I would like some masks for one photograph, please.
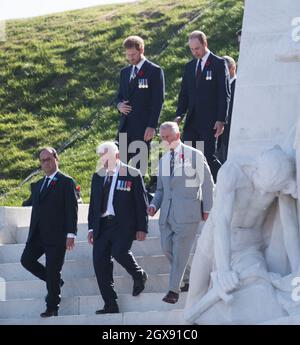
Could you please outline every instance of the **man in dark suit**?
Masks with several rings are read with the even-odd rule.
[[[32,193],[32,211],[28,239],[23,253],[21,259],[21,264],[34,275],[46,282],[48,293],[46,299],[47,310],[41,314],[41,317],[57,316],[60,302],[60,294],[63,281],[61,278],[61,271],[64,260],[66,249],[70,250],[74,248],[74,241],[77,231],[77,215],[78,209],[75,186],[73,179],[58,170],[58,155],[54,148],[48,147],[41,150],[39,157],[42,169],[46,176],[37,182],[34,186]],[[46,262],[45,266],[37,261],[45,253]]]
[[[91,187],[91,193],[88,218],[89,231],[88,236],[89,243],[93,245],[93,261],[95,272],[101,295],[104,301],[104,308],[97,311],[95,314],[118,313],[119,309],[116,301],[117,295],[114,289],[112,256],[120,263],[133,278],[133,296],[139,295],[144,289],[147,278],[147,274],[137,263],[131,252],[131,247],[134,240],[143,241],[146,237],[148,220],[147,211],[147,196],[140,171],[122,163],[119,158],[119,151],[116,145],[110,142],[107,142],[100,145],[97,150],[102,167],[93,175]]]
[[[155,134],[163,104],[164,98],[164,75],[161,67],[146,59],[144,55],[144,42],[142,38],[138,36],[131,36],[124,40],[123,47],[125,48],[127,60],[131,64],[121,70],[119,89],[117,97],[117,107],[120,113],[120,119],[118,132],[118,136],[121,160],[127,163],[137,152],[128,152],[128,146],[135,141],[140,141],[145,143],[143,147],[148,148],[148,154],[150,149],[150,143]],[[144,160],[142,172],[144,176],[148,160],[148,155],[141,158]],[[124,145],[125,141],[120,134],[127,134],[127,145]]]
[[[196,148],[196,142],[204,142],[204,152],[215,181],[219,165],[217,165],[214,156],[216,139],[223,133],[224,125],[228,110],[230,95],[228,70],[224,59],[217,56],[208,49],[207,39],[205,34],[200,31],[194,31],[189,36],[189,46],[193,55],[195,58],[186,65],[181,85],[175,121],[179,124],[187,113],[184,126],[183,141],[187,141],[192,142],[192,146]],[[200,146],[197,148],[203,150]]]
[[[229,139],[231,124],[232,115],[234,99],[235,92],[236,76],[236,63],[234,59],[232,57],[228,56],[223,56],[226,62],[229,71],[230,79],[229,84],[230,82],[230,91],[231,89],[230,101],[227,120],[225,126],[223,135],[221,137],[220,158],[223,164],[227,159]]]

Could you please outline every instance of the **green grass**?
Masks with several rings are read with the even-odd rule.
[[[122,47],[123,40],[130,34],[139,34],[146,40],[146,56],[163,67],[166,79],[166,99],[160,122],[174,117],[183,66],[191,57],[187,44],[187,36],[190,31],[200,29],[207,33],[210,49],[220,55],[226,54],[238,58],[238,48],[235,32],[242,26],[243,0],[220,0],[216,1],[202,0],[153,0],[131,4],[103,6],[31,19],[12,21],[7,22],[7,42],[0,42],[0,196],[0,205],[19,205],[29,195],[29,183],[19,186],[28,175],[38,168],[37,152],[42,146],[49,145],[58,148],[78,133],[78,139],[60,155],[62,170],[74,177],[81,186],[84,201],[88,202],[91,176],[96,166],[97,157],[95,153],[95,146],[102,140],[115,138],[118,121],[117,109],[109,105],[116,92],[120,68],[127,64]],[[203,15],[177,33],[180,29],[199,13]],[[161,52],[168,42],[168,46]]]

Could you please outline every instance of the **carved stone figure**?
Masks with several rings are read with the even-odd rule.
[[[298,275],[300,259],[300,241],[297,208],[297,197],[295,159],[282,150],[278,145],[259,155],[256,160],[247,164],[236,161],[227,161],[219,171],[213,208],[199,238],[192,265],[190,283],[184,316],[188,322],[200,324],[257,323],[289,315],[297,309],[298,305],[292,298],[292,278]]]

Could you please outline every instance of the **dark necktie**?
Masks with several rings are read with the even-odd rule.
[[[175,158],[174,160],[175,156],[175,153],[173,149],[171,149],[170,152],[170,176],[172,177],[174,174],[174,168]]]
[[[47,177],[46,178],[44,182],[43,186],[40,192],[40,198],[43,198],[47,191],[48,187],[48,186],[50,179],[51,178]]]
[[[197,79],[201,76],[202,71],[201,62],[202,64],[202,59],[199,59],[198,62],[196,72],[195,74]]]
[[[132,73],[130,81],[132,82],[136,77],[138,73],[138,69],[136,65],[134,68],[133,75]]]
[[[101,213],[104,214],[107,210],[109,195],[110,190],[113,176],[111,175],[107,175],[103,188],[102,198]]]
[[[195,74],[196,82],[196,86],[198,86],[198,83],[200,79],[202,71],[202,69],[201,65],[202,59],[199,59],[198,62]]]

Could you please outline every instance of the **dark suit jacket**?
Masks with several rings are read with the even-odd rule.
[[[216,121],[220,121],[225,122],[228,110],[230,97],[229,78],[229,73],[224,59],[210,53],[203,69],[197,87],[195,74],[197,59],[194,59],[188,63],[185,67],[184,73],[181,85],[181,90],[179,96],[176,115],[183,117],[187,113],[185,124],[185,127],[192,126],[201,129],[212,129]],[[211,73],[211,80],[207,78]]]
[[[144,134],[146,127],[156,128],[158,123],[164,100],[164,77],[163,70],[157,65],[147,60],[146,60],[139,71],[137,77],[131,82],[129,82],[130,76],[132,69],[132,65],[127,66],[121,70],[119,89],[117,97],[117,103],[127,100],[132,107],[131,113],[127,115],[120,114],[119,132],[126,132],[132,140],[143,140]],[[148,87],[144,88],[139,87],[144,80],[146,80]]]
[[[148,203],[147,196],[142,177],[139,170],[133,168],[121,163],[120,170],[117,179],[114,192],[113,201],[113,205],[116,218],[118,225],[118,236],[124,237],[124,240],[128,241],[128,239],[134,240],[136,237],[136,231],[142,231],[147,232],[148,217],[147,214],[147,207]],[[102,195],[104,182],[105,170],[103,169],[93,175],[91,187],[91,193],[88,218],[89,229],[93,229],[93,235],[95,239],[99,236],[101,231],[100,214],[102,199]],[[125,191],[120,189],[121,181],[131,184],[130,189]]]
[[[43,198],[40,197],[40,190],[44,180],[44,178],[38,181],[33,188],[32,199],[32,209],[29,233],[27,242],[31,241],[34,234],[39,230],[42,240],[48,245],[57,245],[65,241],[68,233],[77,234],[77,216],[78,206],[76,196],[75,184],[72,178],[59,171],[55,174],[56,181],[52,180]]]

